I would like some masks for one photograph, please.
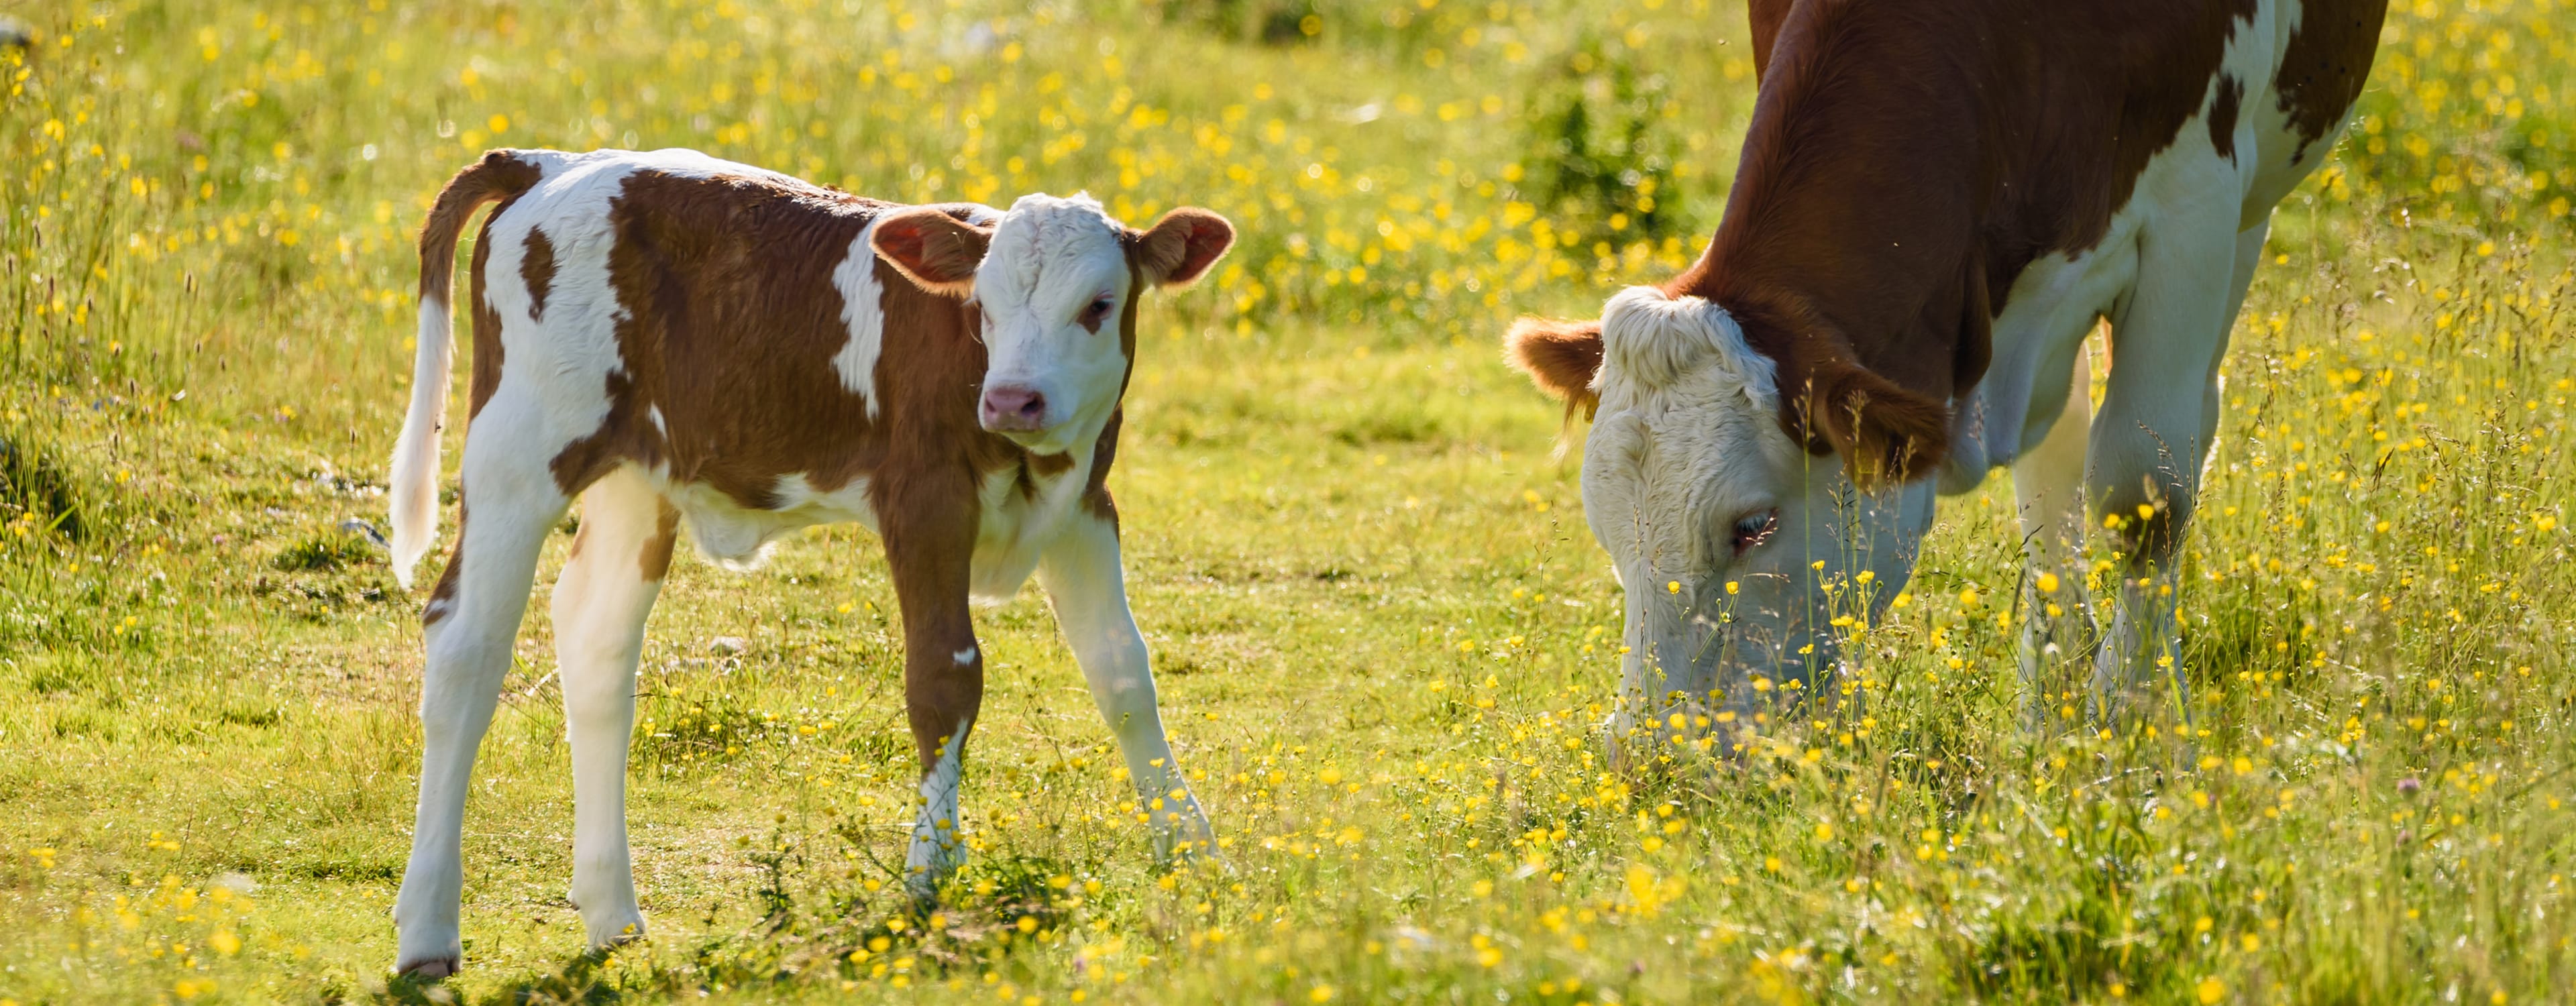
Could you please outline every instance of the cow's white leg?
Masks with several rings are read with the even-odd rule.
[[[1037,573],[1099,709],[1116,738],[1134,784],[1158,857],[1212,851],[1212,832],[1204,812],[1189,789],[1172,752],[1160,716],[1147,648],[1134,620],[1125,593],[1118,532],[1113,520],[1082,512],[1068,517],[1067,525],[1045,553]]]
[[[2070,698],[2059,693],[2070,684],[2047,672],[2092,641],[2082,580],[2085,521],[2084,469],[2092,409],[2089,396],[2090,370],[2084,351],[2077,349],[2065,403],[2042,442],[2015,461],[2012,473],[2026,564],[2026,608],[2019,657],[2024,685],[2030,690],[2025,717],[2034,728],[2045,721],[2047,710]]]
[[[2113,325],[2111,365],[2101,414],[2092,427],[2087,485],[2101,520],[2114,528],[2127,564],[2119,572],[2115,611],[2096,659],[2094,685],[2114,717],[2142,708],[2150,682],[2169,681],[2176,716],[2189,717],[2189,698],[2180,661],[2176,567],[2183,534],[2196,506],[2203,466],[2215,431],[2220,395],[2218,371],[2232,325],[2267,231],[2267,222],[2237,233],[2235,206],[2184,209],[2141,237],[2139,281]]]
[[[530,455],[524,430],[537,426],[527,412],[496,398],[478,416],[462,463],[460,535],[455,551],[424,613],[426,648],[421,709],[424,749],[412,849],[394,912],[398,933],[397,970],[433,979],[453,973],[460,964],[461,833],[463,812],[477,748],[490,722],[502,682],[511,665],[513,644],[525,609],[541,545],[569,502],[556,486],[542,454]]]
[[[580,532],[552,596],[552,612],[573,769],[576,807],[573,876],[567,897],[581,912],[591,945],[598,947],[641,936],[645,923],[636,902],[625,816],[626,767],[634,721],[634,686],[644,627],[671,557],[678,516],[637,470],[624,467],[590,486],[582,496]]]

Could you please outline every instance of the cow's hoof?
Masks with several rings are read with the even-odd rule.
[[[436,982],[452,976],[461,970],[461,960],[456,956],[444,956],[435,958],[398,964],[397,971],[401,977],[421,982]]]
[[[586,923],[590,948],[603,951],[643,939],[646,933],[646,922],[640,913],[630,911],[621,917],[594,924]]]

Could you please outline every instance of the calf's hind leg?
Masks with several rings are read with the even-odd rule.
[[[460,535],[455,551],[424,613],[426,651],[420,712],[424,745],[413,844],[394,912],[398,933],[397,971],[428,978],[444,977],[460,967],[461,828],[476,750],[490,723],[525,608],[544,538],[564,513],[568,501],[557,488],[543,458],[524,455],[524,439],[508,435],[513,429],[534,426],[507,402],[495,398],[474,421],[478,436],[468,438],[462,469]]]
[[[672,556],[678,515],[636,470],[625,467],[594,483],[582,494],[580,531],[553,592],[552,613],[575,785],[574,875],[566,897],[580,910],[591,946],[598,947],[644,935],[644,919],[637,904],[625,816],[626,770],[635,716],[634,689],[644,627]]]

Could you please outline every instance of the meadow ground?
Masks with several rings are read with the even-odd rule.
[[[1550,457],[1557,410],[1499,365],[1496,338],[1514,312],[1574,312],[1680,265],[1715,224],[1752,88],[1741,10],[1683,0],[1382,4],[1182,0],[1137,10],[893,2],[215,4],[105,1],[9,6],[38,36],[0,66],[0,850],[0,1002],[341,1000],[1400,1001],[2546,1002],[2576,995],[2571,640],[2568,194],[2576,191],[2576,17],[2551,0],[2420,1],[2393,11],[2362,117],[2326,169],[2284,205],[2227,365],[2228,412],[2185,572],[2192,729],[2025,731],[2012,621],[2025,606],[2004,479],[1949,501],[1905,603],[1848,649],[1862,660],[1734,761],[1629,777],[1607,772],[1595,732],[1614,685],[1618,594],[1580,520],[1574,464]],[[915,769],[901,728],[890,592],[877,545],[854,528],[798,535],[749,576],[682,560],[649,630],[631,810],[651,939],[604,959],[583,956],[568,881],[570,784],[544,604],[534,605],[468,813],[465,976],[431,989],[386,981],[418,751],[419,601],[344,520],[374,520],[410,368],[414,228],[446,173],[492,146],[692,146],[886,197],[919,202],[1089,188],[1131,222],[1186,202],[1230,214],[1245,239],[1211,283],[1151,303],[1117,476],[1133,585],[1177,746],[1222,834],[1224,868],[1158,873],[1080,678],[1034,591],[980,616],[993,672],[965,803],[978,850],[938,917],[907,917],[892,887]]]

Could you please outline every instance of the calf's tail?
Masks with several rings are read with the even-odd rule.
[[[483,204],[513,198],[534,186],[543,177],[539,167],[513,150],[494,150],[456,174],[437,196],[419,238],[420,276],[415,372],[409,408],[391,462],[389,478],[392,565],[399,583],[409,589],[415,564],[429,548],[436,531],[440,444],[453,352],[450,300],[456,244],[469,219]]]

